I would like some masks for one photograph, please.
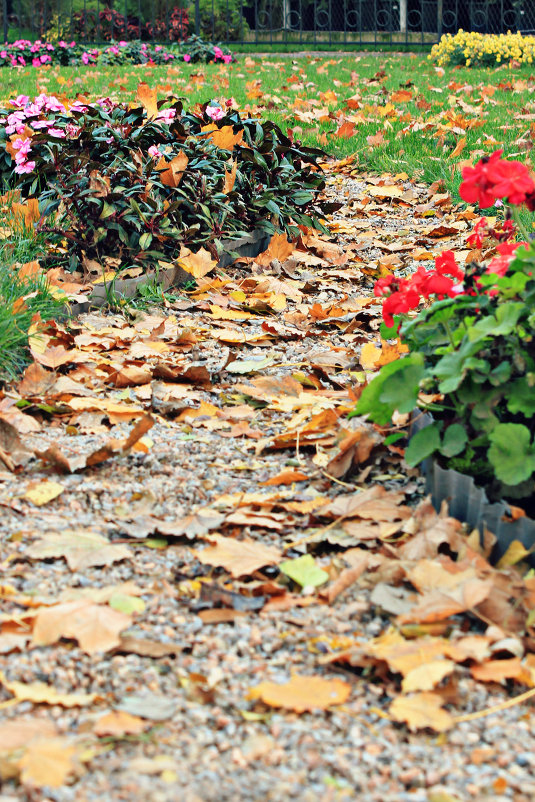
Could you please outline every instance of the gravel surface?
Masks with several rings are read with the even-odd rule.
[[[365,464],[336,480],[329,477],[321,447],[270,449],[272,439],[292,429],[297,409],[276,406],[246,406],[241,396],[226,406],[225,401],[258,375],[280,380],[301,370],[334,396],[322,396],[335,408],[348,403],[347,390],[363,371],[358,361],[359,346],[376,336],[378,307],[356,303],[371,296],[373,272],[385,254],[379,243],[412,243],[412,250],[400,251],[402,272],[415,265],[410,255],[429,227],[443,223],[449,212],[437,204],[433,217],[415,215],[415,206],[430,204],[432,192],[400,178],[402,189],[415,195],[406,205],[362,204],[363,192],[374,185],[346,174],[332,177],[329,192],[347,203],[333,218],[341,248],[353,252],[347,264],[331,265],[323,254],[264,267],[239,265],[227,271],[234,284],[216,291],[225,296],[249,276],[300,283],[298,298],[276,315],[242,321],[217,321],[218,330],[233,329],[250,339],[273,327],[273,340],[241,347],[217,339],[202,296],[182,297],[166,312],[179,320],[168,324],[198,334],[198,342],[187,353],[187,364],[206,367],[212,384],[176,384],[184,390],[182,399],[169,399],[161,391],[162,379],[153,377],[151,397],[140,387],[107,388],[108,397],[129,399],[157,418],[146,451],[116,457],[79,473],[60,475],[37,459],[17,475],[0,470],[0,502],[3,622],[25,611],[10,600],[10,590],[48,604],[132,581],[143,606],[124,635],[173,646],[175,653],[156,658],[115,650],[88,655],[72,639],[0,655],[4,680],[46,683],[62,693],[96,693],[91,706],[71,707],[12,701],[7,688],[0,692],[2,723],[17,719],[50,722],[77,747],[79,763],[66,783],[55,788],[18,781],[0,755],[1,802],[120,800],[206,802],[214,800],[331,802],[354,799],[363,802],[454,802],[478,800],[526,802],[535,798],[535,726],[530,703],[459,725],[446,733],[412,732],[391,720],[386,711],[397,692],[392,681],[340,664],[321,663],[334,641],[369,640],[389,628],[390,618],[370,601],[373,585],[356,581],[330,605],[314,604],[237,615],[233,621],[211,624],[204,622],[196,579],[201,576],[239,591],[243,584],[197,558],[204,539],[189,535],[164,539],[158,528],[211,505],[230,512],[241,494],[278,492],[291,503],[334,497],[379,483],[389,490],[402,490],[411,509],[423,499],[423,484],[416,471],[406,472],[397,456],[379,447]],[[248,700],[249,689],[262,681],[286,682],[292,673],[344,679],[352,685],[349,701],[332,709],[298,714]],[[94,410],[69,416],[42,418],[40,430],[24,435],[25,445],[42,451],[54,444],[65,453],[88,454],[109,438],[125,438],[133,425],[128,421],[110,426],[105,414]],[[61,557],[31,558],[27,550],[45,534],[74,531],[105,536],[129,549],[125,560],[72,570]],[[236,523],[233,534],[287,550],[286,557],[297,556],[304,550],[290,545],[312,533],[308,515],[287,513],[269,527]],[[457,712],[481,711],[519,692],[511,686],[477,683],[463,667],[449,690]],[[147,728],[143,734],[95,738],[95,722],[133,695],[145,697]],[[81,317],[81,332],[115,329],[150,326],[144,313],[129,321],[124,315],[93,315]],[[59,481],[65,488],[58,498],[39,508],[26,499],[25,493],[41,480]],[[263,358],[272,355],[274,364],[250,375],[231,374],[225,369],[231,360]],[[288,469],[302,470],[309,478],[290,487],[262,486],[262,482]],[[341,307],[332,326],[308,313],[314,304]],[[215,415],[187,416],[204,402],[239,414],[226,420]],[[316,563],[327,569],[342,558],[335,547],[316,550]],[[435,253],[447,248],[452,238],[430,238],[425,246]],[[101,397],[101,379],[95,374],[88,397]],[[341,364],[329,363],[324,353],[339,354]],[[106,355],[111,360],[123,347],[116,343]],[[300,600],[320,600],[305,588]],[[220,499],[228,493],[235,498],[226,508]],[[303,413],[302,425],[320,410]],[[249,435],[232,428],[247,423]],[[152,356],[153,367],[164,359]]]

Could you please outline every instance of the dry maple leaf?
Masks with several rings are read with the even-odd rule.
[[[107,651],[116,647],[120,644],[120,633],[132,624],[132,618],[105,605],[100,605],[82,600],[52,606],[39,610],[36,617],[33,632],[33,645],[38,646],[54,644],[62,637],[75,639],[87,654],[94,654]]]
[[[429,692],[423,692],[407,696],[399,696],[394,700],[389,709],[389,713],[393,720],[407,723],[412,731],[427,728],[440,732],[450,729],[454,724],[454,719],[442,706],[444,701],[440,695]]]
[[[169,161],[161,157],[156,166],[156,170],[160,171],[160,179],[163,184],[171,188],[177,188],[182,178],[184,172],[189,162],[187,155],[182,150]]]
[[[282,684],[270,682],[263,682],[248,691],[247,699],[259,699],[267,705],[274,707],[282,707],[300,713],[317,709],[326,709],[331,706],[345,703],[350,695],[351,687],[348,683],[338,679],[326,679],[316,676],[307,676],[293,675],[289,682]]]
[[[214,535],[208,537],[215,544],[201,550],[194,550],[193,554],[202,563],[225,568],[233,577],[249,575],[263,567],[276,564],[282,559],[282,553],[277,549],[249,539],[237,540],[233,538],[219,535]]]
[[[208,250],[201,248],[195,253],[185,246],[181,246],[178,262],[179,266],[194,278],[197,279],[201,278],[208,274],[217,264],[217,260],[214,259]]]
[[[45,786],[56,788],[64,785],[69,775],[76,767],[75,755],[77,750],[70,739],[65,737],[58,737],[54,738],[40,738],[31,741],[19,762],[19,767],[21,771],[21,782],[25,785],[40,788]]]
[[[295,249],[295,244],[289,241],[285,233],[274,234],[271,239],[268,248],[262,253],[257,256],[254,261],[261,266],[269,266],[275,258],[282,263],[290,256]]]

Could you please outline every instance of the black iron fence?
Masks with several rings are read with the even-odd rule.
[[[21,38],[55,40],[65,39],[88,42],[141,39],[147,41],[170,42],[183,40],[192,32],[211,40],[232,43],[307,45],[321,44],[350,45],[380,44],[385,45],[421,44],[434,43],[445,32],[455,33],[459,28],[488,33],[515,31],[535,32],[535,0],[0,0],[0,29],[8,42]]]

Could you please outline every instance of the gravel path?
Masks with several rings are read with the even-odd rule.
[[[304,446],[294,439],[317,415],[352,405],[350,389],[359,383],[359,347],[376,337],[378,307],[370,303],[373,274],[398,253],[400,270],[412,269],[415,249],[438,253],[451,243],[460,249],[469,226],[458,223],[445,197],[400,177],[395,184],[405,193],[401,201],[369,200],[382,182],[343,175],[333,175],[329,192],[346,203],[332,221],[339,243],[313,243],[281,264],[275,255],[269,266],[239,265],[226,271],[231,283],[219,286],[207,280],[205,291],[172,302],[162,329],[162,312],[83,316],[73,334],[88,356],[62,371],[80,386],[58,389],[55,404],[69,403],[68,398],[103,399],[135,405],[157,421],[137,450],[65,476],[35,459],[20,474],[0,470],[0,502],[2,583],[0,771],[3,781],[0,802],[131,800],[158,802],[265,801],[451,802],[477,800],[526,802],[535,798],[532,703],[458,725],[445,733],[413,732],[392,721],[387,711],[400,686],[390,677],[321,658],[356,641],[368,641],[388,629],[391,617],[371,599],[375,583],[356,580],[327,607],[314,588],[281,587],[291,601],[282,609],[240,610],[237,598],[223,608],[200,595],[201,581],[254,602],[251,581],[264,589],[281,577],[275,567],[240,580],[199,560],[211,526],[183,518],[209,508],[228,534],[285,550],[285,559],[299,556],[320,525],[303,510],[376,484],[403,494],[411,512],[423,499],[423,484],[416,471],[405,471],[396,453],[378,446],[363,463],[334,479],[327,469],[337,451],[336,426]],[[103,600],[120,595],[115,610],[137,601],[120,647],[89,655],[72,636],[48,646],[28,647],[32,609],[79,599]],[[36,414],[38,431],[24,433],[24,445],[42,452],[54,445],[64,454],[88,455],[111,437],[124,438],[132,428],[131,418],[86,405],[85,410],[53,416]],[[297,713],[253,702],[248,691],[262,681],[286,682],[293,673],[343,679],[352,686],[348,701],[331,709]],[[32,552],[43,537],[72,533],[107,537],[125,558],[97,566]],[[483,710],[519,692],[518,686],[476,682],[465,665],[440,691],[459,713]],[[53,751],[37,750],[32,759],[50,765],[72,747],[72,770],[58,787],[38,783],[39,772],[24,756],[27,742],[13,747],[8,723],[30,722]],[[44,682],[58,692],[96,694],[90,705],[73,706],[14,700],[7,684]],[[141,384],[111,385],[112,368],[126,358],[150,365],[153,377]],[[124,709],[134,715],[142,731],[108,736],[99,722],[110,712]],[[242,291],[251,305],[264,292],[269,315],[217,320],[212,307],[236,312]],[[319,537],[314,560],[334,578],[344,566],[342,550]],[[28,500],[27,492],[43,481],[61,483],[61,496],[39,507]],[[296,405],[279,384],[297,374],[316,400]],[[233,362],[271,357],[271,364],[249,374],[226,370]],[[288,470],[302,471],[308,479],[287,486],[261,484]],[[172,369],[199,369],[192,381],[173,384]],[[246,404],[246,384],[262,391],[265,404]],[[246,493],[279,498],[253,510]],[[157,643],[161,657],[136,654],[146,642]],[[22,647],[7,640],[26,626],[29,632]],[[288,448],[272,448],[277,438],[294,432]],[[273,294],[286,295],[288,304],[276,312]],[[229,620],[213,623],[203,613],[213,610]],[[155,341],[177,349],[149,353]],[[439,237],[431,233],[440,224],[452,232]],[[245,517],[230,525],[225,518],[241,511]],[[343,425],[355,432],[363,422],[353,419]]]

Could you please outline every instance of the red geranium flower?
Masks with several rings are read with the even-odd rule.
[[[484,157],[477,163],[475,167],[464,167],[462,173],[463,181],[460,186],[459,193],[462,199],[469,203],[478,203],[481,208],[487,208],[493,205],[497,196],[494,193],[493,189],[494,185],[494,181],[491,176],[494,167],[500,160],[503,150],[497,150],[489,157]]]
[[[488,173],[494,184],[493,191],[496,198],[507,198],[509,203],[517,206],[526,200],[526,196],[535,190],[535,185],[526,166],[522,163],[518,161],[501,160],[492,166]]]

